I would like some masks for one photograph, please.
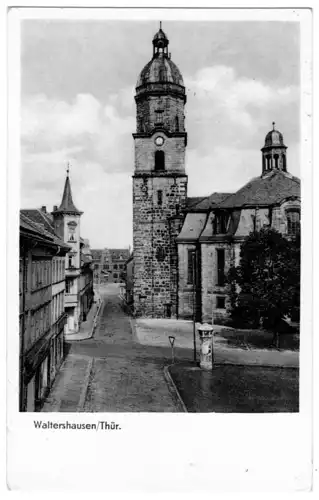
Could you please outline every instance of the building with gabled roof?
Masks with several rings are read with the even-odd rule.
[[[103,249],[92,249],[92,253],[94,272],[94,279],[95,283],[122,283],[125,279],[125,264],[130,254],[130,249],[119,249],[105,248]]]

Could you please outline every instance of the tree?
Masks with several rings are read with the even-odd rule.
[[[251,232],[241,245],[240,260],[239,266],[231,268],[228,277],[230,293],[230,300],[231,316],[235,323],[249,326],[256,328],[262,325],[267,328],[277,331],[282,320],[286,315],[295,320],[299,320],[300,303],[300,234],[292,239],[288,239],[274,229],[264,228],[259,231]]]

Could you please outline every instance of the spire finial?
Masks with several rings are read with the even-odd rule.
[[[162,21],[160,21],[160,29],[162,29]]]
[[[273,130],[275,130],[275,122],[273,120],[272,124],[273,126]]]
[[[70,163],[68,160],[67,165],[67,170],[66,168],[67,177],[69,177]]]

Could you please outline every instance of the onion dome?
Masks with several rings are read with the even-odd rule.
[[[275,121],[271,124],[273,125],[273,129],[267,133],[266,137],[265,138],[265,146],[263,147],[272,147],[285,146],[282,133],[275,129]]]
[[[179,70],[175,64],[171,60],[167,58],[162,55],[158,57],[151,60],[143,69],[139,77],[137,82],[136,87],[150,83],[167,82],[174,83],[181,86],[184,86],[183,78]]]
[[[183,79],[181,73],[173,61],[172,61],[168,52],[168,47],[169,41],[161,26],[159,30],[155,35],[152,42],[153,44],[153,57],[151,61],[147,63],[141,72],[137,81],[136,88],[151,83],[172,83],[180,86],[184,86]]]

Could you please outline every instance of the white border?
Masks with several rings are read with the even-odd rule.
[[[107,474],[107,491],[114,489],[161,491],[162,487],[171,491],[207,491],[224,491],[228,486],[232,491],[251,490],[262,487],[264,491],[304,489],[309,483],[311,432],[311,322],[312,310],[311,297],[312,253],[311,227],[312,221],[312,181],[311,170],[305,170],[304,165],[311,161],[311,100],[310,69],[306,62],[312,59],[309,42],[303,49],[302,137],[309,140],[302,145],[302,172],[303,220],[307,220],[307,227],[303,229],[303,268],[302,289],[307,290],[302,313],[302,330],[308,333],[302,337],[301,356],[301,411],[299,415],[142,415],[108,415],[109,419],[123,422],[124,431],[114,439],[109,435],[102,440],[101,434],[97,437],[60,433],[36,434],[31,427],[32,415],[15,413],[17,383],[16,354],[18,350],[17,335],[8,335],[8,410],[9,475],[11,487],[44,489],[50,483],[51,489],[72,487],[74,480],[79,488],[91,491],[104,488]],[[8,274],[10,278],[7,289],[9,306],[8,332],[17,332],[17,281],[12,279],[17,273],[18,235],[11,229],[17,226],[18,219],[19,193],[17,186],[19,163],[19,150],[17,146],[19,115],[19,102],[17,90],[19,71],[17,44],[20,14],[15,8],[10,14],[9,31],[10,71],[9,118],[8,221]],[[152,19],[181,19],[181,11],[168,11],[164,18],[162,11],[133,11],[127,18],[127,11],[116,10],[113,18]],[[290,12],[284,10],[268,11],[272,19],[302,19],[302,37],[307,37],[310,27],[303,18],[305,11]],[[245,19],[265,19],[265,11],[246,11]],[[95,464],[94,484],[92,484],[93,472],[90,468],[99,445],[99,464]],[[196,11],[183,11],[183,19],[194,20]],[[75,11],[76,19],[88,18],[88,8],[85,12]],[[41,12],[41,18],[53,17],[51,8]],[[227,11],[228,20],[239,14],[244,15],[242,11]],[[73,421],[84,421],[84,415],[69,415]],[[65,420],[69,414],[54,415],[54,421]],[[65,16],[70,10],[55,11],[54,17]],[[85,421],[97,421],[97,415],[85,415]],[[101,19],[101,11],[94,10],[91,16]],[[206,19],[209,11],[201,11],[200,17]],[[221,18],[225,11],[215,11],[216,17]],[[37,470],[36,484],[31,470]],[[27,15],[34,18],[34,11],[29,10]],[[259,428],[267,429],[262,436]],[[274,2],[266,2],[270,7]],[[109,19],[111,11],[106,11]],[[209,438],[205,439],[209,428]]]

